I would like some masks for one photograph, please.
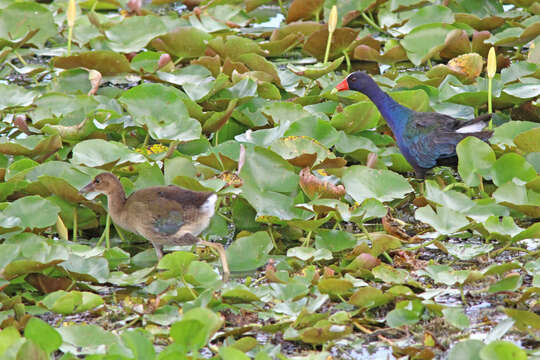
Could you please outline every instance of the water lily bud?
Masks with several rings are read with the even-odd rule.
[[[487,75],[489,78],[493,78],[496,72],[497,67],[496,56],[494,47],[491,47],[488,54],[487,65]]]
[[[332,34],[335,30],[337,26],[338,18],[337,8],[336,5],[334,5],[331,10],[329,15],[328,24],[328,31]]]
[[[76,1],[74,0],[69,0],[68,4],[67,13],[67,22],[69,27],[73,27],[75,23],[76,15]]]

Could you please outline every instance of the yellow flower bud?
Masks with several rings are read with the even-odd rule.
[[[491,47],[488,54],[487,65],[487,75],[489,78],[493,78],[496,72],[497,68],[496,56],[494,47]]]
[[[69,0],[68,4],[67,13],[67,20],[68,26],[72,28],[74,26],[76,17],[76,1],[74,0]]]
[[[329,15],[328,24],[328,31],[332,34],[335,30],[337,26],[338,18],[338,14],[336,5],[334,5],[331,10]]]

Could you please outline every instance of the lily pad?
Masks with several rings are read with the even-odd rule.
[[[97,70],[103,75],[114,75],[114,74],[130,72],[131,68],[129,63],[125,56],[116,52],[103,50],[82,52],[75,55],[59,57],[55,57],[52,61],[53,65],[58,68],[69,69],[80,67]]]
[[[166,34],[167,30],[165,26],[159,17],[148,15],[150,16],[137,16],[125,18],[122,22],[108,29],[105,33],[109,41],[109,45],[112,50],[116,52],[122,52],[126,53],[131,52],[137,52],[141,50],[154,38]]]
[[[360,203],[369,198],[375,198],[381,201],[388,201],[399,198],[413,190],[405,178],[396,173],[386,170],[379,170],[373,169],[363,166],[351,166],[344,171],[343,182],[347,191],[356,201]]]
[[[133,88],[125,92],[119,100],[119,101],[125,105],[138,124],[146,126],[151,136],[157,140],[169,140],[186,141],[198,139],[201,134],[201,124],[196,120],[191,118],[183,101],[180,91],[174,88],[159,84],[146,83]]]
[[[193,27],[179,27],[151,41],[151,44],[155,49],[166,52],[179,58],[194,58],[203,55],[207,45],[206,43],[213,37],[209,34]]]

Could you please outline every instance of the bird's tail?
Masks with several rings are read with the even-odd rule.
[[[485,131],[483,130],[488,124],[493,114],[484,114],[478,117],[463,123],[455,130],[457,133],[466,134],[478,137],[485,140],[491,136],[492,132],[484,139],[484,135],[481,133],[488,133],[491,131]]]

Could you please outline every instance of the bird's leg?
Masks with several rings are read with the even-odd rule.
[[[419,180],[419,192],[421,196],[424,196],[425,193],[424,189],[424,185],[425,179],[426,169],[420,168],[414,168],[415,173],[415,177]]]
[[[226,255],[223,245],[219,243],[215,243],[204,241],[205,240],[200,240],[199,242],[200,244],[214,248],[218,252],[223,269],[223,282],[227,282],[229,278],[230,272]]]
[[[161,246],[156,243],[152,241],[151,242],[155,250],[158,260],[159,261],[163,256],[162,249],[161,251]]]

